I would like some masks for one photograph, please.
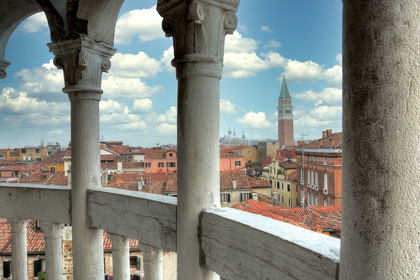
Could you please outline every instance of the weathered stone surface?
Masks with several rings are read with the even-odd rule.
[[[342,245],[340,271],[340,279],[420,279],[420,221],[419,217],[420,209],[418,185],[420,178],[420,92],[419,88],[420,82],[419,68],[420,64],[420,2],[408,0],[395,1],[391,0],[353,1],[343,0],[343,177],[342,204]]]
[[[47,186],[28,184],[0,184],[0,218],[26,220],[30,219],[33,220],[71,224],[70,203],[70,187]]]
[[[138,240],[143,243],[159,248],[170,251],[176,251],[176,213],[177,209],[176,202],[176,198],[165,196],[115,189],[104,188],[89,190],[88,199],[88,216],[90,226],[102,229],[114,234],[129,237]]]
[[[339,256],[340,250],[340,240],[269,218],[228,208],[214,209],[204,211],[201,223],[202,239],[202,245],[205,255],[205,260],[208,267],[216,272],[226,280],[247,280],[262,279],[266,280],[287,279],[311,280],[316,279],[338,279]]]

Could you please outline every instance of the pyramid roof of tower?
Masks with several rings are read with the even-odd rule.
[[[291,96],[289,91],[287,85],[285,78],[286,77],[284,77],[282,86],[279,99],[291,99]]]

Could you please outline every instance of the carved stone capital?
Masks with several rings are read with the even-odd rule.
[[[191,0],[187,1],[175,0],[158,0],[157,12],[163,17],[162,28],[167,37],[173,37],[173,42],[175,59],[171,62],[175,66],[180,63],[191,62],[204,62],[219,63],[223,62],[225,35],[233,33],[237,26],[237,19],[236,14],[239,4],[239,0]]]
[[[110,59],[115,52],[117,50],[111,46],[104,43],[99,43],[88,37],[82,37],[75,39],[62,41],[58,43],[52,43],[48,44],[50,51],[55,54],[54,62],[55,66],[60,69],[63,69],[64,75],[65,87],[62,91],[66,93],[79,92],[95,92],[102,93],[101,86],[102,76],[102,72],[106,72],[110,69],[111,65]]]
[[[10,65],[10,62],[0,59],[0,79],[2,79],[6,78],[7,74],[6,72],[6,68]]]

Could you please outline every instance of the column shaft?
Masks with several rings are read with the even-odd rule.
[[[217,274],[198,264],[202,261],[200,243],[198,238],[199,216],[204,209],[214,207],[220,207],[220,153],[219,149],[220,103],[220,95],[219,91],[221,74],[221,63],[208,63],[198,62],[181,64],[177,65],[178,87],[178,131],[177,135],[178,155],[178,189],[177,230],[178,279],[218,279]]]
[[[342,239],[340,266],[340,279],[420,279],[420,262],[419,245],[420,225],[417,183],[420,179],[419,137],[420,133],[420,78],[419,74],[420,56],[420,2],[408,0],[374,0],[370,1],[354,0],[343,0],[343,63],[344,67],[343,86],[343,166]]]
[[[129,246],[129,238],[121,236],[107,233],[112,242],[112,246],[113,268],[113,276],[114,280],[130,280]]]
[[[98,280],[104,279],[103,231],[101,230],[88,227],[87,214],[87,189],[100,187],[100,160],[99,137],[99,107],[100,93],[96,92],[86,92],[70,92],[69,97],[71,104],[71,115],[72,183],[71,203],[72,209],[73,253],[73,270],[75,279]]]
[[[12,276],[14,280],[28,280],[27,255],[27,239],[26,232],[27,234],[26,226],[27,222],[18,220],[10,220],[11,227],[12,243]]]
[[[62,240],[62,225],[53,223],[41,223],[41,227],[44,233],[45,244],[46,266],[46,275],[47,279],[63,280],[63,263]]]
[[[142,250],[143,256],[144,270],[145,276],[145,280],[162,280],[163,278],[163,268],[162,264],[163,258],[163,250],[152,246],[145,245],[141,245],[140,248]]]

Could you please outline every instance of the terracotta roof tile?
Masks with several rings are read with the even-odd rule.
[[[340,131],[339,133],[335,133],[328,136],[327,137],[312,141],[302,146],[301,148],[306,149],[342,149],[342,134]]]
[[[41,162],[45,164],[48,163],[64,163],[64,157],[66,154],[65,150],[54,154],[46,158]]]
[[[286,179],[290,181],[297,181],[298,177],[297,175],[297,171],[295,171],[293,172],[286,176],[288,177]]]
[[[293,162],[287,161],[282,161],[284,162],[280,162],[279,165],[280,166],[284,168],[285,169],[297,169],[297,164]]]
[[[63,171],[58,171],[53,174],[53,175],[46,183],[46,185],[53,185],[64,186],[68,186],[68,177],[63,175],[66,173]]]

